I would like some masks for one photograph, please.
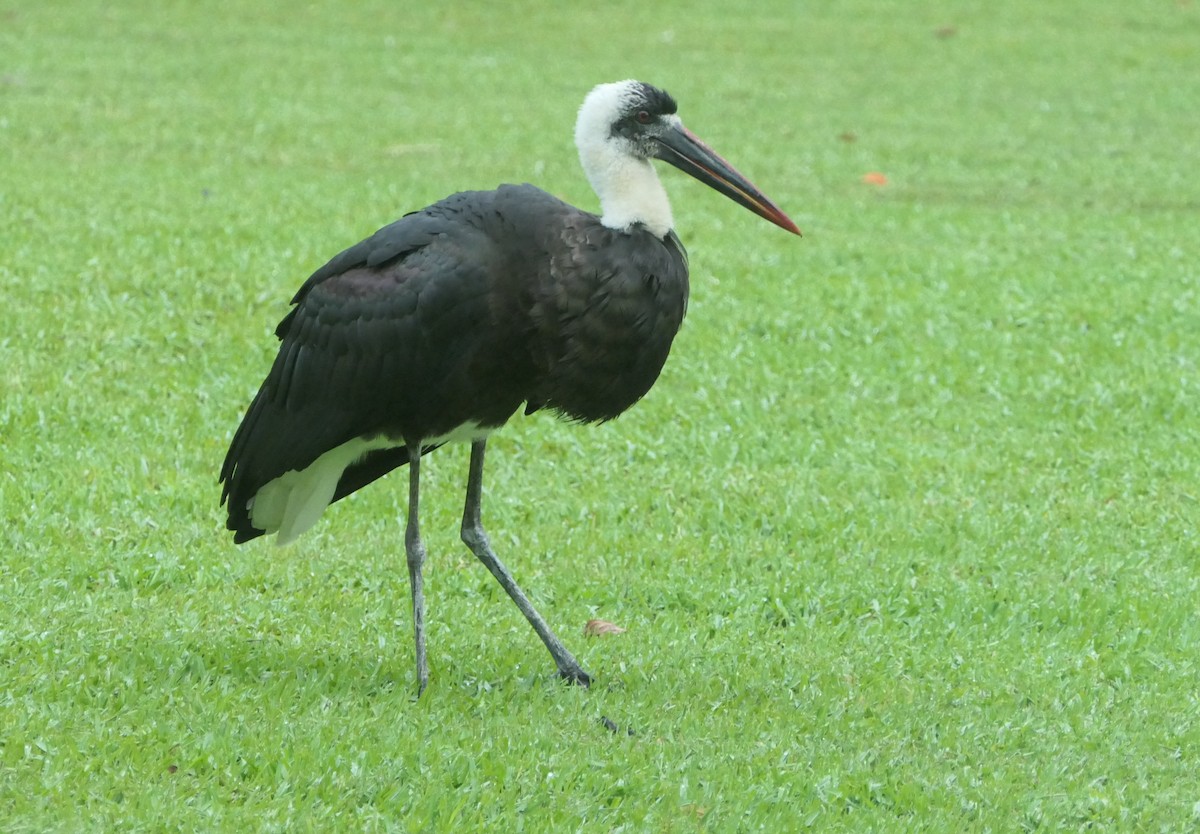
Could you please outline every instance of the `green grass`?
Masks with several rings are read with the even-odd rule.
[[[0,3],[0,828],[6,831],[1183,831],[1200,827],[1200,259],[1200,184],[1195,168],[1200,7],[1190,2],[838,3],[525,5],[360,3]],[[690,314],[660,383],[628,416],[597,429],[519,418],[492,443],[485,516],[498,550],[596,681],[590,692],[559,685],[548,655],[494,582],[457,541],[465,450],[441,450],[424,469],[432,687],[416,702],[401,528],[405,481],[393,478],[339,505],[294,548],[233,547],[217,507],[216,473],[233,429],[274,354],[271,330],[297,285],[327,257],[400,214],[457,190],[530,180],[585,207],[594,204],[570,145],[574,110],[591,84],[634,76],[667,86],[690,126],[754,178],[807,232],[797,241],[671,170],[664,173],[694,270]],[[590,616],[618,622],[628,633],[589,641],[580,632]],[[862,184],[866,171],[886,173],[887,187]]]

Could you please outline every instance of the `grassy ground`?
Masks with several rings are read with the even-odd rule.
[[[7,831],[310,830],[445,831],[1179,831],[1200,826],[1200,451],[1200,183],[1195,174],[1200,5],[1181,2],[838,3],[528,5],[358,3],[0,3],[0,827]],[[440,451],[426,466],[432,687],[416,702],[400,533],[403,478],[344,502],[294,548],[234,547],[224,531],[215,477],[231,433],[273,354],[272,328],[299,282],[328,256],[398,215],[456,190],[530,179],[579,204],[594,205],[569,142],[575,107],[592,83],[635,76],[669,87],[689,124],[755,179],[806,229],[797,241],[670,170],[665,173],[693,267],[693,305],[663,378],[648,399],[616,423],[585,430],[540,417],[517,421],[493,443],[486,514],[495,544],[597,682],[589,692],[558,685],[536,636],[456,539],[465,450]],[[628,628],[622,636],[585,640],[581,626],[595,616]]]

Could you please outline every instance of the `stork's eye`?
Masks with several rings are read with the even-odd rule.
[[[650,113],[645,110],[641,110],[636,115],[636,119],[641,125],[649,124],[653,119]]]

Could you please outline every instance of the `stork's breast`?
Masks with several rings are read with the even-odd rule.
[[[647,393],[660,374],[682,320],[684,301],[677,293],[664,292],[663,283],[653,275],[626,275],[616,275],[596,286],[577,314],[569,314],[560,324],[558,357],[551,370],[547,403],[575,419],[590,421],[610,419],[620,414]]]

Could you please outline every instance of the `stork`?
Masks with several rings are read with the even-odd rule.
[[[409,467],[405,546],[413,612],[418,697],[428,684],[422,567],[427,554],[418,526],[421,457],[449,441],[472,444],[460,536],[498,581],[544,642],[563,678],[586,687],[591,679],[548,626],[492,549],[480,518],[486,439],[523,405],[526,415],[545,408],[578,423],[613,420],[646,394],[659,375],[685,313],[689,287],[687,253],[675,232],[670,203],[650,159],[666,161],[790,233],[801,233],[794,223],[739,172],[683,126],[671,95],[646,83],[631,80],[594,87],[582,103],[574,133],[581,164],[600,201],[602,215],[590,214],[528,184],[458,193],[394,222],[336,256],[306,279],[275,332],[282,345],[234,436],[219,476],[236,544],[270,533],[283,546],[314,525],[328,506],[405,464]]]

